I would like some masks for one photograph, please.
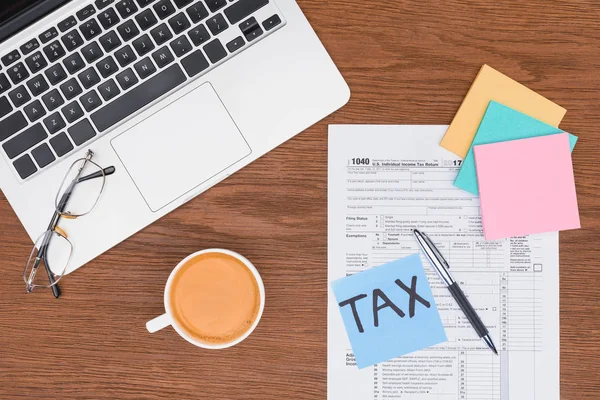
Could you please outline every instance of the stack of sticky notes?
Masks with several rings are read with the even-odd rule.
[[[483,226],[485,238],[491,240],[530,234],[579,228],[580,226],[571,155],[578,137],[562,131],[557,126],[565,115],[566,110],[488,66],[484,64],[441,143],[443,147],[464,158],[461,169],[454,184],[458,187],[480,196]]]

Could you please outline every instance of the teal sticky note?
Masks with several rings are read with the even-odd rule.
[[[552,134],[563,133],[559,128],[554,127],[494,101],[491,101],[477,131],[466,157],[463,161],[462,166],[454,183],[454,185],[464,190],[479,196],[479,192],[473,149],[477,145],[488,144],[533,137],[543,136]],[[570,134],[569,139],[572,152],[578,138],[576,136]],[[501,164],[497,168],[502,168]]]
[[[362,368],[447,341],[446,336],[419,254],[416,254],[334,281],[332,286],[356,360],[358,368]]]

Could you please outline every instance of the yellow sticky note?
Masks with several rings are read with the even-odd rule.
[[[566,109],[554,103],[487,65],[483,65],[441,142],[441,146],[463,158],[466,156],[485,112],[489,104],[493,100],[555,127],[559,125],[566,113]]]

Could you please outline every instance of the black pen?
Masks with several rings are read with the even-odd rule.
[[[498,353],[486,327],[483,323],[473,307],[459,286],[450,273],[448,264],[429,237],[416,229],[413,232],[418,242],[426,257],[437,272],[449,290],[463,312],[479,336],[493,352],[497,355]]]

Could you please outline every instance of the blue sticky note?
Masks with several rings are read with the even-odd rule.
[[[332,286],[358,366],[362,368],[447,341],[446,336],[419,254],[415,254],[387,264],[369,269],[360,273],[333,281]]]
[[[466,157],[463,161],[462,166],[456,179],[454,185],[464,190],[479,196],[479,191],[473,150],[473,146],[548,135],[552,134],[563,133],[559,128],[554,127],[494,101],[491,101],[477,131]],[[569,134],[570,147],[572,151],[578,139],[576,136]]]

